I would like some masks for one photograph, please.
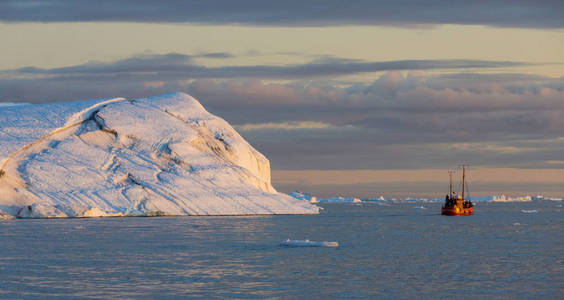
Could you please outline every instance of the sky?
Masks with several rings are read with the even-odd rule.
[[[374,196],[382,194],[436,196],[448,188],[448,169],[455,169],[461,163],[470,164],[470,179],[476,194],[501,193],[511,194],[538,193],[564,195],[564,103],[564,1],[353,1],[237,1],[219,0],[197,1],[114,1],[4,0],[0,5],[0,102],[43,103],[109,97],[138,98],[179,90],[193,95],[211,112],[226,119],[256,148],[271,160],[273,184],[281,191],[304,190],[323,196],[337,195]]]

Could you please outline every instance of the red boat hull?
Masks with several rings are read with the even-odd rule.
[[[463,215],[472,215],[473,213],[474,207],[466,208],[457,208],[459,207],[447,208],[443,207],[441,211],[442,215],[450,215],[454,216]]]

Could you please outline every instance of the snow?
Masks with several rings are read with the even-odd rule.
[[[311,203],[319,203],[319,200],[316,198],[318,197],[312,196],[312,195],[308,193],[304,193],[297,191],[287,194],[290,196],[299,200],[308,201]]]
[[[320,203],[360,203],[363,201],[359,198],[353,197],[347,197],[338,196],[334,197],[324,198],[318,199],[319,204]]]
[[[197,100],[184,93],[172,93],[149,98],[130,100],[119,98],[49,104],[0,107],[0,167],[5,173],[0,179],[0,214],[27,218],[184,215],[314,214],[318,212],[318,207],[278,192],[271,186],[269,161],[242,138],[226,121],[207,112]]]
[[[282,246],[289,247],[339,247],[339,243],[337,242],[333,242],[323,241],[321,242],[311,241],[307,239],[305,240],[293,240],[287,239],[281,243]]]

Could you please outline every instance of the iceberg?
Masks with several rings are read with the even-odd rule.
[[[515,197],[507,196],[502,194],[500,195],[495,195],[483,196],[471,197],[472,201],[477,202],[529,202],[535,200],[530,196],[521,196]]]
[[[527,202],[548,200],[553,201],[562,201],[562,198],[556,197],[545,197],[541,195],[535,196],[531,196],[527,195],[523,196],[507,196],[503,194],[498,195],[478,196],[467,197],[473,201],[474,203],[479,202]],[[432,203],[443,202],[445,198],[385,198],[382,196],[378,197],[360,199],[363,201],[368,202],[378,202],[401,203]]]
[[[314,203],[354,203],[358,204],[363,202],[360,198],[352,197],[344,197],[340,196],[325,198],[320,198],[310,195],[312,194],[297,191],[287,194],[290,196],[296,199],[304,201],[307,201],[313,204]]]
[[[288,194],[290,196],[299,200],[308,201],[311,203],[319,203],[319,200],[314,196],[308,193],[300,192],[296,190],[295,192],[292,192]]]
[[[528,195],[522,196],[507,196],[502,194],[500,195],[492,195],[488,196],[472,197],[472,201],[479,202],[521,202],[542,201],[546,200],[555,201],[562,201],[562,198],[554,197],[545,197],[542,195],[532,196]]]
[[[307,239],[305,240],[293,240],[287,239],[281,243],[281,246],[290,247],[339,247],[339,243],[337,242],[333,242],[323,241],[321,242],[311,241]]]
[[[416,206],[412,207],[412,209],[423,210],[424,210],[427,208],[422,205],[420,206]]]
[[[317,206],[277,192],[270,183],[270,162],[249,144],[224,120],[207,112],[197,100],[186,94],[177,92],[148,98],[129,100],[119,98],[36,105],[0,106],[0,215],[24,218],[134,216],[186,215],[316,214],[320,210]]]
[[[354,197],[348,197],[336,196],[338,197],[333,197],[318,199],[318,202],[321,203],[362,203],[362,200],[358,198]]]
[[[348,204],[352,203],[358,205],[365,203],[377,205],[387,206],[391,204],[410,203],[416,204],[427,203],[442,203],[445,198],[425,198],[401,197],[397,198],[380,196],[363,198],[355,197],[347,197],[337,196],[325,198],[319,198],[304,192],[296,191],[288,194],[288,195],[302,201],[308,201],[311,203],[344,203]],[[546,197],[542,195],[532,196],[528,195],[522,196],[507,196],[503,194],[498,195],[476,196],[467,197],[476,204],[478,202],[521,202],[544,201],[563,201],[563,198],[559,197]],[[412,209],[427,209],[422,205],[417,205],[412,207]]]

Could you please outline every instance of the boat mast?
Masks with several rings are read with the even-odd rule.
[[[453,169],[448,171],[449,175],[449,180],[450,178],[449,185],[449,198],[452,197],[452,176],[454,173]]]
[[[467,165],[462,165],[463,169],[462,184],[462,200],[464,200],[465,194],[465,166]]]

